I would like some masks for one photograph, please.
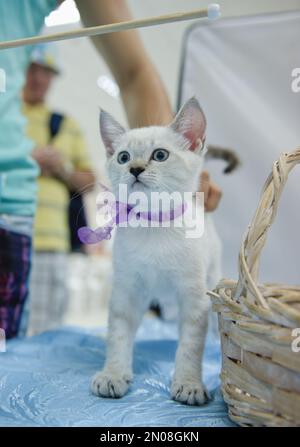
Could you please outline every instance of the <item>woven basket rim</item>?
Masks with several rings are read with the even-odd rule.
[[[282,154],[274,164],[273,169],[265,184],[260,202],[253,219],[243,240],[239,256],[239,276],[237,280],[223,278],[214,290],[209,292],[214,310],[218,312],[222,346],[222,390],[223,396],[229,407],[229,417],[240,425],[249,426],[300,426],[300,355],[292,350],[293,328],[300,328],[300,285],[289,285],[273,282],[259,283],[258,278],[260,256],[266,241],[267,233],[275,218],[281,194],[290,172],[296,164],[300,163],[300,147],[293,152]]]

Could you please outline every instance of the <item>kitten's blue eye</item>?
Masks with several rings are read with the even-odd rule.
[[[162,162],[168,159],[169,155],[169,152],[165,149],[156,149],[153,153],[151,158],[156,161],[161,162]]]
[[[123,164],[127,163],[130,159],[130,154],[126,151],[121,151],[118,155],[117,160],[119,164]]]

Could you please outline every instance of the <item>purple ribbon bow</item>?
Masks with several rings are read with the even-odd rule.
[[[133,212],[137,218],[151,221],[161,222],[172,221],[186,212],[187,204],[185,203],[175,209],[172,209],[164,212],[160,211],[156,212],[147,211],[145,212],[141,211],[135,212],[135,205],[131,205],[127,203],[116,201],[109,203],[106,201],[105,205],[115,210],[115,212],[110,221],[105,225],[94,230],[86,226],[79,228],[77,233],[81,242],[85,244],[95,244],[102,241],[111,239],[111,233],[115,226],[124,222],[129,222],[130,215],[131,217]],[[104,204],[99,207],[102,208]]]

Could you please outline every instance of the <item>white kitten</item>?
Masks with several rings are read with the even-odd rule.
[[[220,278],[220,244],[210,216],[205,215],[205,226],[204,235],[197,239],[186,238],[185,228],[140,228],[117,228],[113,253],[114,277],[110,306],[106,361],[103,370],[97,373],[92,380],[92,390],[94,394],[105,397],[122,397],[127,391],[133,377],[132,370],[133,347],[135,334],[143,316],[153,298],[168,293],[178,300],[180,309],[179,340],[175,363],[175,371],[171,387],[171,397],[180,402],[192,405],[201,405],[207,401],[207,393],[202,383],[202,357],[208,318],[209,300],[206,294],[208,287],[213,287]],[[107,166],[114,193],[117,194],[119,183],[127,184],[128,192],[141,191],[148,195],[153,191],[161,191],[197,192],[199,177],[203,164],[206,120],[197,100],[193,97],[182,108],[171,125],[166,127],[156,126],[125,131],[109,114],[101,111],[100,120],[101,135],[107,150]]]

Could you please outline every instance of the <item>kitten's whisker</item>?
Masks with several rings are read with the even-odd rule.
[[[69,200],[71,201],[79,196],[83,195],[86,191],[86,190],[90,190],[91,187],[93,187],[93,190],[96,185],[101,185],[101,183],[97,181],[95,182],[93,182],[89,183],[83,187],[78,189],[75,194],[72,194],[72,198]]]

